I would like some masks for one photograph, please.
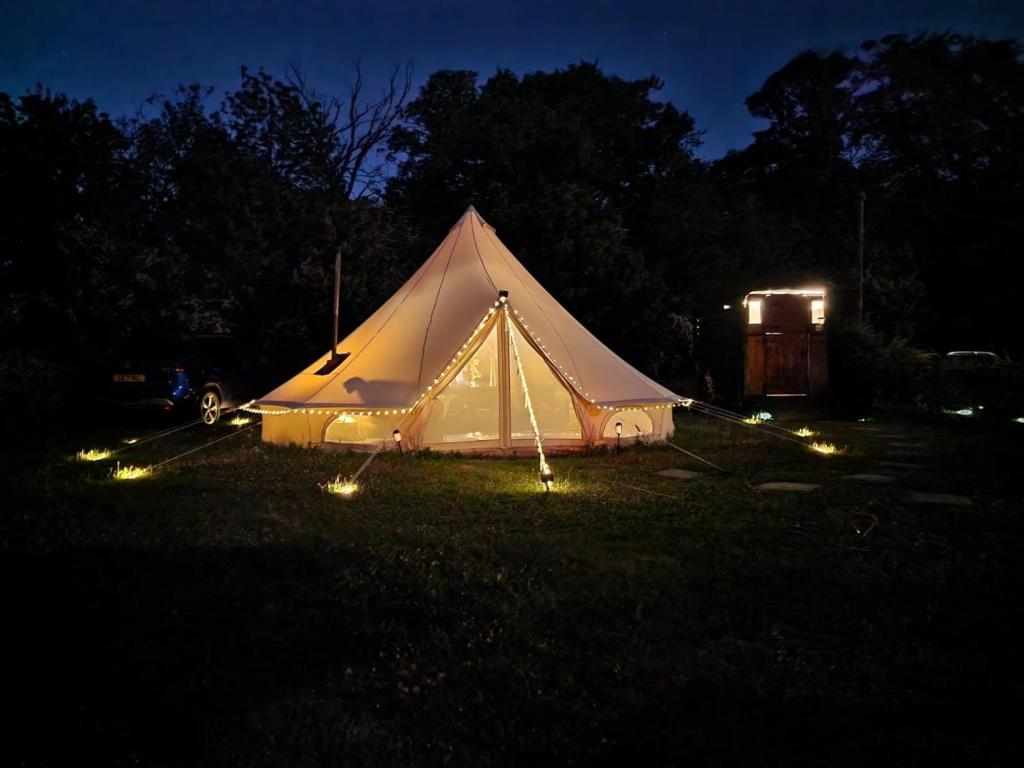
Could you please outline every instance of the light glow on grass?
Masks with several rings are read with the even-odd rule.
[[[149,476],[153,473],[150,467],[140,467],[132,465],[126,465],[122,466],[119,462],[117,466],[112,472],[112,477],[116,480],[132,480],[144,478]]]
[[[319,485],[324,491],[344,497],[350,497],[356,493],[359,488],[358,484],[352,481],[344,479],[339,475],[332,480]]]
[[[239,427],[247,425],[251,423],[253,419],[241,416],[240,416],[236,416],[227,423],[231,426]]]
[[[88,449],[78,451],[76,455],[78,461],[92,462],[104,460],[109,458],[112,454],[111,450],[104,449]]]
[[[756,415],[748,417],[743,419],[743,422],[750,425],[755,425],[760,424],[764,421]]]
[[[805,426],[797,430],[795,434],[800,437],[807,438],[818,436],[819,432],[811,430],[811,429]]]
[[[122,442],[127,445],[132,445],[138,442],[138,438],[125,438]]]
[[[1018,417],[1013,420],[1016,423],[1024,424],[1024,417]]]
[[[813,442],[811,448],[815,451],[827,455],[839,454],[843,452],[843,450],[836,447],[836,445],[832,443],[818,442]]]
[[[773,419],[772,413],[765,411],[761,411],[754,414],[753,417],[758,419],[763,422],[764,421],[769,421]]]

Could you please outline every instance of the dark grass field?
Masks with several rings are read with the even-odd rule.
[[[4,450],[3,531],[5,747],[13,765],[432,765],[445,764],[857,765],[1010,764],[1019,759],[1021,526],[1020,474],[1024,425],[987,430],[976,424],[817,424],[829,440],[849,448],[844,456],[822,456],[750,430],[681,414],[677,441],[728,469],[687,482],[652,474],[667,467],[708,469],[665,447],[551,460],[558,478],[554,493],[541,493],[534,460],[382,455],[368,470],[360,493],[349,500],[323,493],[317,484],[357,468],[363,456],[265,446],[253,430],[135,481],[112,482],[108,466],[68,460],[77,448],[119,445],[126,431],[91,431],[35,448],[12,436]],[[928,448],[891,486],[844,479],[902,454],[884,430],[899,430]],[[124,453],[123,460],[148,465],[231,430],[226,425],[209,432],[193,430]],[[907,489],[966,494],[971,506],[919,505],[906,500]],[[824,487],[809,494],[757,491],[752,486],[772,479],[817,482]],[[880,521],[866,537],[855,531],[863,511]]]

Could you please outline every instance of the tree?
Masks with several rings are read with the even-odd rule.
[[[1024,154],[1024,57],[1018,41],[994,41],[950,34],[896,35],[863,44],[856,55],[805,53],[795,57],[746,101],[751,113],[770,122],[747,150],[727,156],[715,168],[733,191],[748,183],[765,223],[788,256],[789,272],[823,276],[839,288],[855,288],[855,229],[857,196],[867,193],[868,273],[867,315],[891,333],[918,332],[918,340],[946,348],[962,346],[1020,349],[1012,315],[1014,303],[1009,283],[991,279],[1011,257],[1024,232],[1022,169]]]
[[[421,235],[415,246],[421,259],[468,204],[474,204],[539,280],[587,326],[638,365],[652,371],[660,359],[659,348],[673,340],[650,336],[653,325],[675,333],[666,300],[667,286],[663,277],[677,253],[644,252],[650,239],[644,228],[658,225],[650,212],[653,196],[666,184],[701,171],[692,154],[700,139],[691,116],[653,98],[662,83],[655,77],[629,81],[604,74],[595,64],[582,63],[549,73],[537,72],[520,77],[502,70],[480,85],[474,72],[450,71],[434,73],[405,112],[405,121],[391,134],[390,149],[399,171],[388,187],[388,204],[404,215]]]

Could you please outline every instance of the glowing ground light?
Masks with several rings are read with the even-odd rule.
[[[86,450],[81,450],[77,452],[76,457],[79,461],[91,462],[104,460],[112,456],[111,451],[104,449],[90,449]]]
[[[138,438],[125,438],[122,442],[127,445],[132,445],[138,442]]]
[[[753,417],[761,421],[769,421],[773,419],[772,413],[765,411],[761,411],[754,414]]]
[[[359,488],[358,484],[347,479],[344,479],[339,475],[332,480],[319,485],[324,491],[347,498],[355,494]]]
[[[805,426],[797,430],[795,434],[800,437],[807,438],[817,436],[819,433]]]
[[[810,447],[815,451],[827,455],[837,454],[842,452],[833,443],[815,442]]]
[[[542,459],[539,476],[541,482],[544,486],[546,491],[550,491],[554,480],[554,475],[550,467],[545,460]]]
[[[955,415],[969,417],[974,415],[974,412],[973,408],[962,408],[954,410],[948,409],[943,409],[943,412],[950,415]]]
[[[1024,424],[1024,417],[1019,417],[1012,420],[1016,423]]]
[[[112,477],[116,480],[133,480],[147,477],[152,474],[152,470],[148,467],[139,467],[132,465],[126,465],[122,466],[119,462],[117,466],[112,472]]]
[[[247,425],[251,423],[252,419],[241,416],[236,416],[227,423],[231,426],[239,427]]]
[[[753,416],[747,417],[743,419],[743,422],[747,424],[754,425],[761,424],[763,420],[758,417],[757,415]]]

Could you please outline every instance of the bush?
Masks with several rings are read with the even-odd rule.
[[[69,372],[62,366],[46,358],[20,350],[12,349],[0,354],[0,401],[6,405],[0,412],[0,420],[9,423],[17,422],[24,423],[38,422],[51,417],[61,409],[69,404],[70,380]]]
[[[833,394],[842,408],[859,414],[868,412],[876,408],[930,410],[938,408],[940,400],[940,379],[937,375],[939,358],[935,353],[915,347],[905,338],[889,337],[869,326],[859,327],[854,326],[840,331],[832,337],[830,353],[830,376]]]

